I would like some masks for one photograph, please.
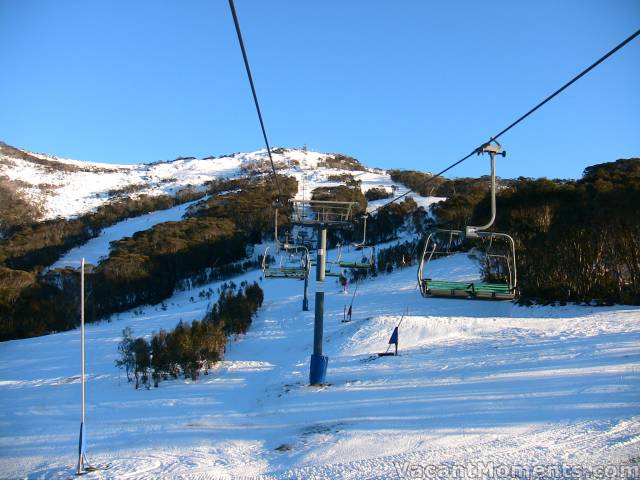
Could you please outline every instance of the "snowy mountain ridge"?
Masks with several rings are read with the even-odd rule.
[[[35,153],[0,144],[0,175],[8,178],[32,201],[42,206],[43,214],[42,220],[58,217],[71,217],[88,212],[119,196],[126,195],[134,197],[143,194],[152,195],[173,194],[186,187],[204,188],[205,183],[217,178],[232,178],[267,171],[268,157],[266,150],[199,159],[191,157],[181,157],[175,160],[145,164],[119,165],[66,159],[46,154]],[[353,175],[356,180],[360,180],[363,192],[375,187],[402,192],[407,188],[393,182],[385,170],[357,166],[358,170],[324,166],[327,160],[335,160],[339,155],[296,149],[277,148],[272,154],[279,174],[295,176],[299,183],[298,199],[310,195],[311,190],[319,186],[329,186],[342,184],[330,179],[342,175]]]

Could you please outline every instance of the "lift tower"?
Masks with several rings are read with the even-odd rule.
[[[353,215],[357,202],[349,202],[306,200],[291,200],[292,208],[292,224],[315,229],[317,233],[317,243],[316,282],[314,327],[314,344],[313,353],[310,360],[309,384],[314,385],[320,385],[325,383],[326,373],[328,362],[328,357],[323,355],[323,330],[324,308],[324,284],[326,268],[327,229],[353,229]]]

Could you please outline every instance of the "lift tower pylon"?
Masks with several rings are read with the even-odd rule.
[[[323,353],[324,288],[324,284],[326,268],[327,229],[353,229],[353,218],[356,202],[349,202],[302,200],[291,200],[292,206],[292,224],[314,228],[317,234],[318,243],[316,269],[316,284],[314,316],[314,346],[310,361],[310,368],[309,381],[310,385],[321,385],[325,383],[328,359]]]

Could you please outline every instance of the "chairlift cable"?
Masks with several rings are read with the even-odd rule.
[[[496,135],[490,139],[494,140],[501,136],[526,118],[563,91],[603,62],[634,39],[640,34],[640,30],[637,31],[615,47],[564,85],[534,107]]]
[[[260,124],[271,166],[274,180],[279,195],[279,199],[283,198],[278,179],[266,131],[253,79],[248,58],[244,44],[239,22],[237,14],[233,0],[229,0],[229,4],[233,19],[246,70],[252,92],[253,98]]]
[[[517,125],[544,105],[588,73],[633,40],[640,35],[640,30],[638,30],[616,46],[561,87],[538,104],[498,133],[491,137],[489,141],[495,140]],[[483,143],[482,145],[476,148],[470,153],[456,162],[426,180],[425,185],[431,182],[456,166],[462,163],[478,152],[487,143]],[[371,215],[415,191],[410,188],[408,191],[398,196],[386,203],[378,207],[368,214]]]

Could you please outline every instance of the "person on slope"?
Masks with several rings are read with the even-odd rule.
[[[342,287],[342,291],[343,293],[347,293],[347,278],[345,272],[343,271],[340,276],[340,283]]]

